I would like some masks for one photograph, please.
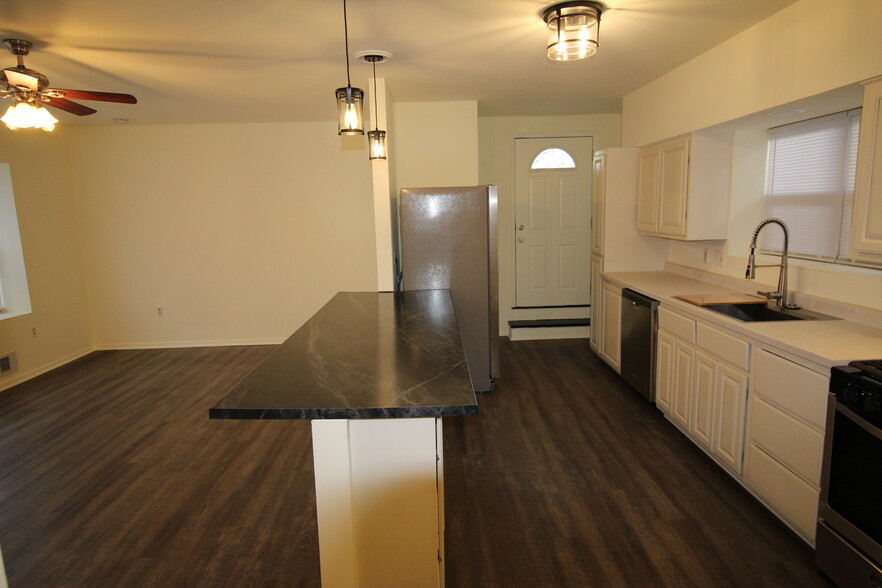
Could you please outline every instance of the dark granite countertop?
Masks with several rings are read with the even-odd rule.
[[[209,409],[209,417],[217,419],[355,419],[439,417],[477,414],[477,402],[470,381],[450,294],[446,289],[395,293],[341,292],[334,297],[236,386],[216,405]]]

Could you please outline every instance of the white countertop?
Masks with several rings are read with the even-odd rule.
[[[737,333],[813,362],[825,368],[848,363],[853,360],[876,359],[882,358],[882,329],[870,327],[857,322],[845,320],[805,320],[799,321],[745,322],[672,298],[677,295],[725,293],[734,291],[717,285],[663,271],[648,272],[615,272],[602,274],[605,280],[618,286],[635,290],[659,301],[664,307],[694,316],[706,322],[717,324]]]

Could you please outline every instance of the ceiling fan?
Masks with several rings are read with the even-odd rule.
[[[28,55],[32,46],[31,42],[19,39],[4,39],[3,43],[11,53],[17,57],[18,65],[3,69],[0,75],[0,98],[12,98],[13,104],[1,120],[11,129],[39,127],[51,131],[57,121],[43,106],[44,104],[79,116],[91,115],[98,111],[90,107],[72,101],[71,99],[136,104],[138,99],[129,94],[50,88],[48,79],[45,75],[24,66],[23,56]]]

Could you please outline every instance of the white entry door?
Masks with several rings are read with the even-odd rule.
[[[516,139],[516,197],[515,207],[516,307],[578,306],[590,304],[590,225],[593,143],[590,137],[530,138]]]

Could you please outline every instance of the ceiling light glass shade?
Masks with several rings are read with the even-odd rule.
[[[58,121],[42,105],[34,105],[25,101],[17,101],[11,105],[5,114],[0,120],[11,130],[16,130],[26,128],[39,128],[45,131],[53,131],[55,125]]]
[[[370,152],[369,159],[372,160],[383,160],[387,159],[386,140],[386,132],[381,130],[372,130],[367,133],[369,141]]]
[[[547,8],[543,14],[543,18],[547,25],[547,59],[554,61],[569,61],[583,59],[593,55],[597,52],[600,17],[603,7],[600,3],[588,1],[562,2]]]
[[[338,134],[343,135],[364,135],[364,129],[363,104],[364,93],[361,89],[349,86],[336,89],[336,93],[338,112]]]

